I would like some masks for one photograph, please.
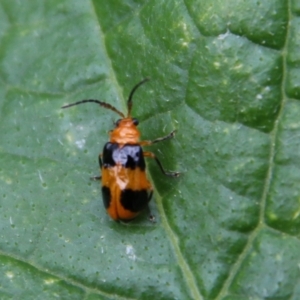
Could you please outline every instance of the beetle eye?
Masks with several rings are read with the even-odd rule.
[[[136,118],[133,118],[132,121],[135,126],[138,126],[139,122]]]
[[[115,123],[115,127],[118,127],[120,125],[121,119],[117,120]]]

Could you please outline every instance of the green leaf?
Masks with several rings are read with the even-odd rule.
[[[238,300],[251,299],[300,299],[300,265],[300,168],[300,103],[300,51],[300,1],[186,0],[74,1],[0,0],[0,188],[0,299],[197,299]],[[99,183],[91,181],[88,177],[99,176],[98,156],[117,117],[113,112],[89,104],[62,110],[61,106],[84,99],[100,99],[126,112],[126,100],[133,86],[145,77],[153,79],[139,88],[134,97],[133,115],[138,118],[143,141],[163,136],[176,129],[176,138],[148,147],[159,157],[166,169],[182,171],[181,178],[165,178],[154,162],[148,161],[148,175],[154,186],[154,199],[149,203],[157,223],[149,223],[146,211],[129,224],[117,223],[110,219],[103,206]]]

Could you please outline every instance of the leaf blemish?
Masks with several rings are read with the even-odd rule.
[[[83,140],[79,140],[75,142],[76,146],[80,149],[82,149],[84,146],[86,141],[84,140],[86,139],[81,139]]]
[[[46,285],[50,285],[54,284],[56,280],[55,280],[51,278],[44,280],[44,282]]]
[[[14,278],[14,273],[12,272],[6,272],[6,276],[10,279]]]
[[[126,245],[126,253],[129,259],[134,260],[136,260],[136,257],[134,249],[132,245]]]

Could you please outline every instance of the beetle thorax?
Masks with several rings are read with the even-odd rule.
[[[112,143],[125,144],[137,144],[139,141],[140,137],[140,133],[136,126],[133,122],[133,118],[126,118],[119,120],[119,123],[118,123],[116,128],[110,132],[110,142]]]

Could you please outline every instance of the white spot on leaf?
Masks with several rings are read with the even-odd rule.
[[[228,37],[230,33],[228,29],[225,34],[220,34],[218,37],[219,40],[223,40]]]
[[[10,279],[14,278],[14,273],[8,271],[7,273],[6,271],[6,276]]]
[[[133,245],[127,245],[126,248],[126,253],[129,259],[134,260],[136,260],[136,257],[134,249],[132,246]]]
[[[47,278],[49,279],[44,280],[44,283],[47,285],[51,285],[55,283],[56,281],[56,280],[52,278]]]
[[[84,146],[86,141],[84,140],[86,139],[81,139],[83,140],[79,140],[75,142],[76,146],[80,149],[82,149]]]

